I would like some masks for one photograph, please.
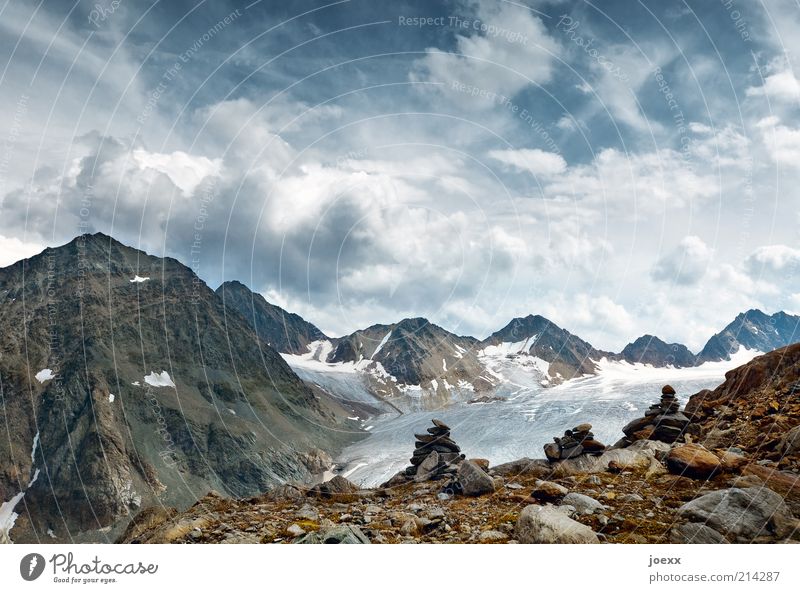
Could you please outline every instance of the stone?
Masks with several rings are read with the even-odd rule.
[[[315,508],[307,504],[305,504],[297,511],[296,516],[298,519],[302,519],[310,521],[319,521],[320,517],[319,513]]]
[[[437,419],[432,419],[432,423],[438,428],[442,430],[451,431],[450,427],[443,422]]]
[[[673,527],[670,531],[669,536],[670,543],[685,544],[725,544],[729,543],[724,536],[710,527],[701,523],[687,523]]]
[[[480,467],[483,471],[488,472],[490,463],[488,459],[480,458],[472,458],[468,460],[474,463]]]
[[[478,496],[491,493],[495,491],[495,485],[493,479],[476,464],[470,461],[464,461],[460,466],[457,474],[456,474],[461,493],[467,496]]]
[[[547,501],[547,502],[559,500],[566,496],[570,492],[567,488],[554,482],[541,480],[537,480],[531,493],[532,497],[542,501]]]
[[[800,425],[787,431],[781,439],[779,446],[779,450],[785,455],[796,453],[800,450]]]
[[[309,491],[309,495],[319,496],[323,498],[329,498],[338,494],[351,494],[358,491],[358,487],[344,477],[337,475],[330,480],[316,485]]]
[[[305,535],[306,531],[301,527],[297,524],[291,524],[286,530],[287,534],[293,537],[299,537]]]
[[[669,386],[668,384],[663,386],[661,391],[662,395],[675,395],[676,393],[675,389],[670,385]]]
[[[588,423],[582,423],[584,424],[580,424],[574,428],[573,427],[573,432],[587,432],[591,431],[592,427],[592,424]]]
[[[764,487],[734,488],[712,492],[699,497],[681,506],[677,512],[677,517],[689,523],[700,523],[716,531],[730,540],[739,543],[749,543],[761,536],[770,536],[780,539],[787,537],[797,528],[797,522],[781,496],[775,492]]]
[[[606,508],[602,503],[586,495],[578,493],[568,493],[562,500],[561,504],[572,506],[578,514],[589,515],[605,510]]]
[[[416,479],[417,481],[430,479],[432,473],[438,466],[440,461],[438,452],[433,451],[417,466]]]
[[[309,534],[294,542],[298,544],[370,544],[370,540],[359,527],[352,525],[338,525]]]
[[[564,513],[549,505],[548,506],[528,505],[522,511],[518,519],[515,532],[515,539],[521,543],[528,544],[593,544],[600,543],[596,534],[588,527],[572,519]]]
[[[493,543],[508,540],[508,536],[504,533],[494,530],[488,530],[482,532],[478,538],[481,543]]]
[[[555,443],[549,443],[544,446],[544,452],[548,460],[552,461],[556,461],[560,460],[560,454],[561,454],[559,446]]]
[[[708,479],[712,477],[722,469],[721,461],[717,456],[700,445],[694,444],[686,444],[672,448],[666,458],[666,465],[671,473],[697,479]]]

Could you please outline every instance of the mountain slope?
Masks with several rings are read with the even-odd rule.
[[[527,317],[514,319],[503,328],[482,341],[480,345],[483,349],[501,346],[511,354],[527,354],[549,363],[548,374],[552,379],[566,380],[586,374],[594,374],[598,367],[592,362],[612,354],[595,349],[592,345],[558,326],[544,317],[537,315],[528,315]]]
[[[315,469],[310,461],[317,447],[334,449],[349,437],[335,429],[347,412],[305,386],[277,353],[260,341],[241,316],[225,310],[220,298],[188,268],[174,259],[153,257],[100,234],[82,236],[66,244],[0,270],[0,381],[3,419],[10,438],[0,439],[0,502],[17,498],[18,519],[10,535],[19,541],[37,540],[50,528],[61,542],[101,528],[125,524],[131,511],[143,503],[187,506],[210,488],[232,496],[252,495],[286,479],[307,479]]]
[[[302,354],[306,353],[308,344],[320,340],[329,339],[319,329],[296,314],[290,313],[279,307],[270,303],[261,295],[252,291],[239,281],[230,281],[222,284],[216,291],[227,308],[237,311],[256,332],[260,338],[276,350],[283,353]]]
[[[712,337],[698,355],[699,363],[709,361],[730,360],[730,356],[741,347],[762,352],[768,352],[800,341],[800,316],[790,315],[782,311],[769,316],[756,308],[737,315],[734,321]]]
[[[678,368],[696,366],[697,358],[686,346],[676,343],[667,344],[656,336],[646,334],[626,346],[617,358],[633,364],[638,363],[647,364],[657,367],[672,366]]]

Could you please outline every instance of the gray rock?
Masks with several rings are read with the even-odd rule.
[[[501,532],[493,530],[489,530],[481,533],[478,540],[482,543],[491,543],[495,542],[504,541],[508,539],[507,535]]]
[[[471,461],[466,461],[461,464],[457,473],[457,478],[461,488],[461,492],[467,496],[478,496],[491,493],[495,491],[495,484],[493,479],[476,464]]]
[[[797,452],[800,448],[800,425],[789,430],[782,438],[780,445],[780,449],[783,454],[789,454]]]
[[[302,536],[306,534],[306,532],[303,528],[296,524],[292,524],[285,530],[288,534],[294,537],[298,537]]]
[[[299,519],[303,519],[311,521],[319,521],[320,517],[319,513],[315,508],[308,504],[304,504],[297,512],[295,516]]]
[[[564,513],[552,506],[545,506],[529,505],[523,509],[517,522],[515,534],[515,539],[522,543],[551,544],[587,544],[600,543],[595,533],[588,527],[572,519]]]
[[[575,508],[576,512],[585,515],[590,515],[605,510],[606,508],[602,503],[588,496],[578,493],[568,493],[562,500],[562,505],[569,505]]]
[[[724,536],[710,527],[701,523],[688,523],[673,527],[669,535],[670,543],[687,544],[725,544],[729,543]]]
[[[760,536],[772,536],[781,539],[787,537],[796,528],[796,522],[781,496],[773,491],[763,487],[735,488],[708,493],[685,504],[677,510],[677,516],[691,523],[701,523],[713,529],[729,539],[744,543],[749,542]]]
[[[370,540],[359,527],[351,525],[337,525],[337,526],[311,533],[294,542],[298,544],[369,544]]]
[[[434,451],[425,457],[425,458],[417,468],[415,479],[415,481],[420,482],[432,478],[439,463],[439,452]]]

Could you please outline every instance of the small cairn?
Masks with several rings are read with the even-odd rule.
[[[595,455],[600,455],[605,451],[606,447],[594,438],[594,434],[591,432],[592,426],[590,423],[583,423],[570,430],[566,430],[563,437],[553,437],[554,442],[544,446],[544,452],[549,461],[557,461],[574,458],[584,454]]]
[[[621,445],[626,446],[637,440],[655,440],[667,443],[673,443],[681,439],[691,421],[680,411],[680,405],[677,400],[674,388],[666,384],[662,389],[661,401],[650,406],[644,417],[633,420],[622,429],[626,437],[620,441]]]
[[[417,481],[433,480],[449,476],[457,472],[458,466],[465,458],[460,448],[450,437],[450,427],[438,419],[432,419],[433,426],[427,429],[427,434],[415,434],[415,450],[410,460],[411,464],[404,472],[408,477],[412,477]]]

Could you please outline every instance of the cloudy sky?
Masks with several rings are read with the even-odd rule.
[[[617,349],[638,335],[649,332],[697,348],[712,334],[749,307],[800,312],[800,129],[797,116],[800,106],[800,6],[793,0],[622,1],[594,2],[367,0],[260,2],[117,0],[34,2],[9,0],[0,11],[0,266],[64,242],[87,229],[106,232],[130,245],[189,263],[211,286],[236,278],[335,335],[409,316],[424,316],[454,332],[484,337],[514,317],[538,312],[602,348]]]

